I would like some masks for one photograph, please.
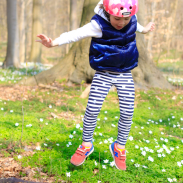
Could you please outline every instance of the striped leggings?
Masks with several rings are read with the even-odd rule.
[[[134,103],[135,95],[134,84],[132,76],[131,71],[121,73],[106,71],[96,71],[91,86],[90,93],[86,110],[83,122],[83,136],[82,140],[86,142],[91,142],[96,125],[97,119],[97,117],[101,109],[103,102],[107,95],[112,85],[114,85],[117,89],[118,96],[119,98],[120,114],[120,118],[118,122],[118,135],[117,140],[118,144],[123,145],[125,145],[131,128],[132,120],[134,109]]]

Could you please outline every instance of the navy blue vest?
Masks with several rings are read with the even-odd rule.
[[[115,29],[111,24],[104,19],[98,15],[97,14],[90,20],[95,20],[99,25],[102,31],[102,38],[95,38],[93,37],[91,42],[89,58],[90,60],[90,65],[93,69],[98,71],[105,70],[119,72],[123,72],[131,70],[136,67],[138,66],[138,60],[139,54],[136,46],[136,42],[135,37],[136,39],[137,20],[135,15],[133,16],[132,17],[130,21],[125,27],[120,30]]]

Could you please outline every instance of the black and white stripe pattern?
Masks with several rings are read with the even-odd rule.
[[[125,145],[131,128],[132,120],[134,109],[134,103],[135,95],[134,84],[132,76],[131,71],[126,72],[122,73],[103,71],[96,71],[95,75],[92,82],[90,92],[89,98],[85,114],[83,122],[83,141],[88,142],[90,142],[93,138],[93,134],[96,126],[97,118],[98,115],[101,109],[103,102],[107,95],[112,85],[114,85],[117,89],[119,99],[120,113],[120,118],[118,124],[118,136],[117,140],[120,145]]]

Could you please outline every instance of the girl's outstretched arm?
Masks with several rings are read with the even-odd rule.
[[[151,22],[149,22],[144,28],[142,32],[143,34],[147,34],[146,33],[154,31],[155,27],[155,23]]]

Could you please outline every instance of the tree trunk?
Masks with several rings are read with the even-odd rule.
[[[25,18],[25,1],[23,0],[21,0],[20,4],[21,4],[20,20],[20,32],[19,30],[20,34],[20,51],[19,49],[20,57],[20,63],[24,63],[26,60],[25,55],[26,57],[25,51],[25,47],[26,49],[25,44],[25,21],[26,23]]]
[[[18,22],[17,5],[17,0],[7,0],[7,19],[8,35],[8,39],[7,52],[5,60],[3,64],[3,68],[12,67],[16,67],[16,68],[20,67],[19,58],[19,41],[18,26]]]
[[[32,33],[32,44],[31,48],[30,61],[33,62],[41,62],[41,48],[42,48],[41,44],[37,44],[35,41],[38,34],[42,33],[42,29],[41,12],[41,7],[42,1],[40,0],[33,0],[33,16],[32,14],[33,18]]]
[[[87,82],[91,82],[93,78],[95,71],[90,67],[89,62],[89,50],[90,42],[91,38],[87,38],[73,44],[73,45],[69,52],[65,57],[65,58],[52,68],[37,75],[35,81],[34,77],[27,80],[27,84],[33,85],[43,83],[51,83],[57,79],[61,79],[65,78],[68,82],[81,83],[83,80]],[[132,72],[136,86],[143,87],[151,87],[170,88],[171,86],[162,75],[160,71],[156,68],[153,62],[149,57],[147,51],[144,39],[144,35],[138,33],[137,40],[137,44],[140,54],[139,60],[139,64],[138,68],[134,69]],[[90,22],[91,18],[94,14],[93,10],[99,0],[85,0],[83,9],[83,13],[81,22],[81,26],[89,22]],[[138,18],[139,22],[143,25],[143,13],[144,9],[140,7]],[[143,1],[142,4],[143,7]]]

